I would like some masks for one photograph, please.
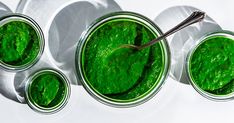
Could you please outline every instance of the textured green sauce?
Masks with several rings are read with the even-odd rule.
[[[117,20],[113,20],[105,23],[100,26],[88,37],[87,42],[83,51],[82,62],[83,70],[86,79],[93,88],[100,93],[108,97],[115,99],[125,100],[134,99],[144,94],[151,89],[157,84],[157,80],[161,75],[164,66],[163,59],[164,59],[162,50],[160,44],[156,44],[149,48],[144,49],[140,51],[125,51],[121,50],[116,52],[115,49],[124,44],[132,44],[139,45],[144,44],[149,41],[156,37],[150,30],[141,24],[130,20],[124,20],[121,19]],[[115,54],[113,55],[114,50]]]
[[[53,107],[61,103],[63,100],[65,96],[65,91],[66,91],[64,83],[62,79],[63,78],[61,78],[53,73],[43,73],[35,78],[31,84],[29,94],[31,97],[32,101],[36,103],[38,105],[47,108]]]
[[[20,21],[13,21],[9,22],[0,27],[0,59],[3,63],[14,66],[18,66],[23,65],[29,63],[34,60],[37,56],[39,52],[40,49],[39,38],[35,30],[28,24],[24,22]]]
[[[214,36],[207,39],[203,43],[198,46],[191,57],[190,65],[190,69],[192,77],[193,78],[195,83],[202,89],[210,93],[218,95],[223,95],[231,93],[234,91],[234,40],[231,39],[223,36]]]

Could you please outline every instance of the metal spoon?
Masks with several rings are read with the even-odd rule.
[[[131,56],[137,53],[138,53],[138,51],[151,46],[157,42],[174,33],[192,24],[200,21],[204,19],[205,15],[205,12],[195,11],[189,17],[173,28],[167,32],[155,39],[145,44],[139,46],[135,45],[127,44],[122,45],[112,50],[111,53],[108,54],[104,60],[104,64],[106,64],[110,69],[114,69],[116,68],[115,65],[118,65],[118,68],[124,68],[128,66],[130,64],[132,64],[136,61],[130,60],[128,60],[132,58]],[[140,84],[138,83],[142,81],[133,81],[133,86],[122,93],[112,94],[110,95],[116,95],[129,92],[135,85]]]
[[[192,24],[202,21],[205,17],[205,12],[199,11],[194,11],[190,16],[176,26],[168,31],[162,35],[151,41],[145,44],[139,46],[130,44],[126,44],[122,45],[118,48],[117,49],[125,48],[129,48],[139,50],[149,47],[153,45],[163,39],[186,27]]]

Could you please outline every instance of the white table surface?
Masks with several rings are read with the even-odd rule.
[[[214,102],[206,99],[201,96],[190,86],[173,80],[169,78],[164,85],[160,92],[153,98],[144,104],[133,108],[121,109],[114,108],[101,104],[94,99],[80,86],[72,85],[72,90],[71,97],[66,107],[61,112],[51,115],[42,115],[33,111],[25,104],[21,104],[11,100],[1,95],[0,96],[0,122],[3,123],[72,123],[79,123],[83,122],[88,123],[150,123],[172,123],[170,122],[179,123],[188,123],[209,122],[216,123],[233,122],[234,106],[234,101],[224,102]],[[170,7],[178,5],[189,5],[200,9],[206,12],[211,17],[224,29],[234,31],[234,18],[233,14],[234,10],[234,0],[143,0],[139,1],[133,0],[115,0],[123,10],[125,10],[137,12],[146,16],[153,20],[160,12]],[[7,5],[14,11],[17,5],[17,0],[0,0]],[[55,3],[58,0],[54,0]]]

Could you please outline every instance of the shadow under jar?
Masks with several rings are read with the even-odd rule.
[[[48,114],[55,113],[61,110],[67,103],[70,96],[70,84],[68,80],[64,74],[56,70],[52,69],[43,69],[36,72],[29,77],[26,83],[25,90],[25,94],[26,100],[29,106],[34,110],[41,113]]]
[[[44,46],[44,37],[41,29],[37,23],[31,18],[25,15],[21,14],[9,14],[0,18],[0,67],[1,67],[6,70],[17,70],[24,70],[30,67],[36,63],[39,59],[43,52]]]
[[[159,28],[151,21],[147,18],[136,13],[128,12],[113,12],[98,19],[90,25],[88,29],[83,34],[78,45],[76,55],[76,65],[78,76],[83,86],[87,91],[92,96],[97,100],[105,104],[115,107],[132,107],[141,104],[154,96],[159,90],[167,77],[170,63],[170,51],[166,40],[163,40],[152,46],[138,51],[134,51],[122,54],[122,56],[110,61],[110,57],[114,50],[124,44],[129,44],[142,45],[162,34]]]
[[[227,31],[221,31],[219,32],[215,32],[207,35],[203,37],[199,40],[197,45],[192,48],[187,58],[187,74],[191,84],[198,93],[207,98],[216,101],[226,101],[234,98],[234,93],[234,39],[234,33]]]

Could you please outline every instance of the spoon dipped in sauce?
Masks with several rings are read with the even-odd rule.
[[[195,23],[200,22],[205,18],[205,12],[199,11],[194,11],[192,14],[183,21],[165,33],[158,37],[154,39],[149,42],[142,45],[130,44],[124,44],[112,50],[112,51],[107,57],[106,63],[109,64],[111,64],[113,62],[118,62],[124,60],[122,59],[126,59],[133,54],[136,53],[136,52],[151,46],[160,41],[180,30],[191,25]]]

